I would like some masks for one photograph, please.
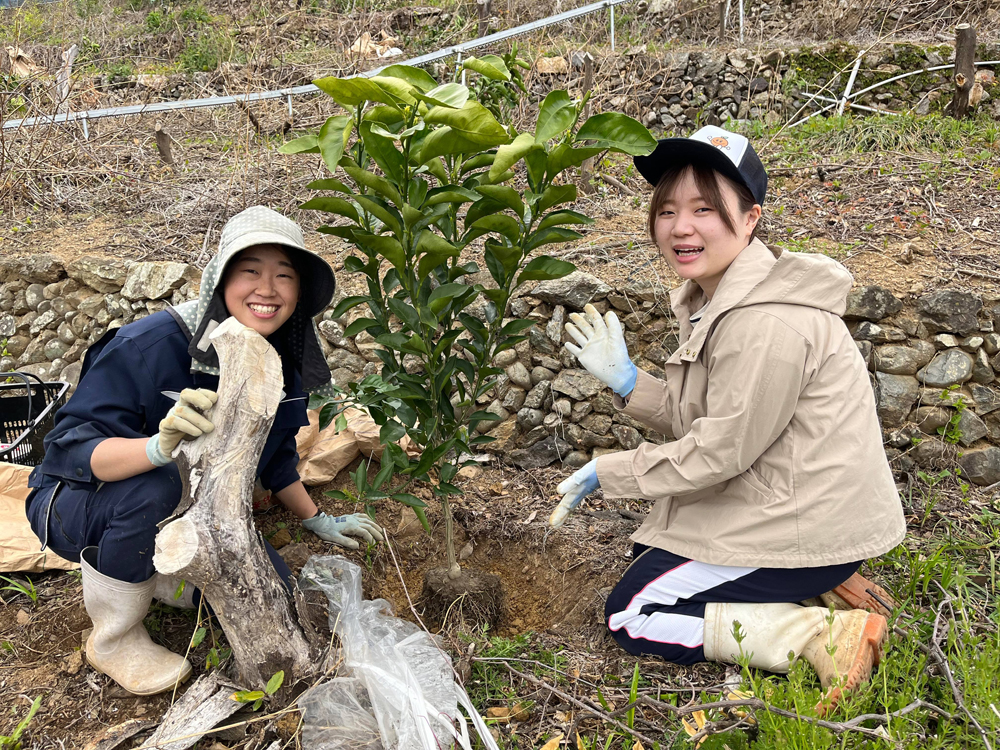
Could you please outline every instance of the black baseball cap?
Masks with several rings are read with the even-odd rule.
[[[679,164],[704,163],[738,183],[747,187],[758,204],[763,205],[766,194],[768,178],[761,161],[746,137],[715,126],[705,126],[687,138],[678,137],[661,139],[653,152],[646,156],[636,156],[633,160],[637,170],[655,188],[666,169]]]

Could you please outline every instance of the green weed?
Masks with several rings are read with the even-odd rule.
[[[21,750],[22,746],[20,739],[23,733],[39,709],[43,698],[39,695],[32,703],[25,718],[19,723],[11,735],[0,735],[0,750]]]
[[[26,596],[33,604],[37,603],[38,593],[31,579],[26,576],[23,582],[18,579],[0,575],[0,580],[4,581],[7,585],[0,587],[0,591],[11,591]]]

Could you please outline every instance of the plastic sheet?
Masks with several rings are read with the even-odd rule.
[[[340,556],[311,557],[301,572],[301,588],[322,590],[328,599],[330,628],[340,636],[347,676],[312,689],[302,698],[304,750],[346,750],[383,748],[387,750],[438,750],[455,744],[467,750],[472,748],[466,716],[458,710],[461,705],[487,750],[499,749],[462,687],[456,682],[450,659],[428,633],[392,614],[391,605],[384,600],[363,601],[360,567]]]

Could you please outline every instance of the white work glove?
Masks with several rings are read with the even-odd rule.
[[[597,460],[593,459],[557,486],[556,491],[564,496],[550,516],[549,522],[550,528],[557,528],[561,526],[569,515],[581,502],[583,498],[599,488],[600,484],[596,469]]]
[[[302,520],[302,525],[307,529],[326,541],[332,542],[349,549],[358,549],[358,542],[344,535],[349,535],[361,537],[369,544],[374,544],[376,540],[383,541],[382,529],[365,514],[359,513],[351,515],[335,517],[329,516],[320,511],[316,516]]]
[[[574,322],[565,324],[565,329],[580,346],[567,342],[564,347],[576,356],[582,366],[590,373],[610,387],[619,396],[625,397],[633,390],[637,377],[637,368],[630,359],[619,319],[613,311],[609,311],[603,318],[593,305],[587,304],[584,308],[584,314],[572,313],[569,318]]]
[[[216,392],[206,389],[184,389],[180,394],[178,400],[160,423],[158,433],[148,440],[146,446],[146,455],[155,466],[163,466],[173,461],[171,455],[182,439],[193,439],[214,430],[214,425],[206,416],[215,404],[218,397]]]

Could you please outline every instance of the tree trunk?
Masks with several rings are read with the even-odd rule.
[[[196,440],[182,442],[175,457],[183,480],[183,496],[173,520],[168,520],[156,538],[154,564],[159,572],[184,578],[203,592],[224,630],[232,648],[239,682],[260,690],[275,672],[285,671],[285,686],[310,673],[316,661],[296,616],[293,603],[272,565],[252,519],[252,497],[257,465],[282,393],[282,370],[279,356],[263,337],[230,317],[210,335],[220,360],[220,382],[218,400],[211,415],[216,430]]]
[[[956,27],[956,53],[955,76],[956,90],[951,104],[952,116],[957,119],[965,118],[968,114],[970,109],[970,94],[975,82],[976,29],[969,24],[961,24]]]

